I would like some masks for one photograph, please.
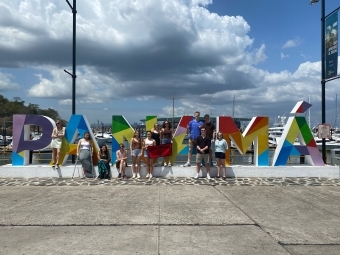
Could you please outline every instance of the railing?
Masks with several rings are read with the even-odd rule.
[[[250,150],[244,155],[239,154],[239,152],[235,149],[230,149],[230,163],[240,165],[250,165],[254,164],[254,151]],[[49,164],[52,158],[52,154],[51,151],[42,151],[38,150],[31,153],[31,162],[34,164]],[[11,164],[12,162],[12,152],[5,150],[0,150],[0,165]],[[288,164],[304,164],[304,156],[290,156],[288,160]],[[178,155],[175,161],[175,165],[180,165],[184,164],[187,160],[187,155]],[[270,150],[269,165],[271,164],[273,152],[275,150]],[[196,155],[192,155],[191,162],[196,162]],[[327,164],[331,164],[333,158],[328,157],[331,161],[330,163],[327,159]],[[70,156],[66,163],[71,163],[72,161]],[[128,151],[129,158],[128,156],[128,162],[131,162],[131,157]],[[158,159],[158,163],[162,163],[162,159]],[[111,151],[111,147],[108,147],[109,151]],[[328,153],[326,154],[330,154],[329,150]]]

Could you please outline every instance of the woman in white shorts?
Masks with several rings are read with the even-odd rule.
[[[132,171],[133,173],[132,178],[140,178],[141,162],[141,151],[142,141],[140,136],[140,132],[138,131],[139,130],[135,131],[133,138],[131,138],[130,144],[130,148],[132,160]]]
[[[146,160],[146,165],[147,173],[146,178],[150,178],[151,180],[153,172],[153,168],[152,159],[149,158],[148,150],[148,146],[154,146],[156,145],[156,141],[153,139],[151,137],[152,134],[151,131],[147,131],[147,138],[144,139],[144,145],[143,143],[144,153],[144,157]]]
[[[58,170],[59,166],[59,162],[60,152],[62,144],[62,138],[64,137],[65,133],[65,127],[63,127],[61,122],[62,121],[58,120],[56,122],[56,127],[53,129],[51,137],[52,137],[51,147],[52,149],[52,167],[55,168],[55,166]]]

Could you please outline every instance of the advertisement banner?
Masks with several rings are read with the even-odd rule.
[[[329,79],[337,76],[338,62],[338,12],[333,13],[333,14],[326,18],[325,23],[325,40],[326,50],[325,54],[326,54],[325,60],[326,70],[326,79]]]

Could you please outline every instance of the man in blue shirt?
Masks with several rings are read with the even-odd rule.
[[[185,167],[191,165],[190,162],[192,154],[193,147],[196,146],[196,141],[197,137],[201,135],[201,131],[200,130],[204,123],[199,120],[200,114],[200,112],[196,111],[194,114],[194,119],[190,121],[187,127],[187,134],[189,134],[189,145],[188,160],[186,164],[184,164]]]

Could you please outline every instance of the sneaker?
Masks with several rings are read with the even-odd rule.
[[[147,173],[146,178],[149,178],[149,174],[148,175]]]
[[[151,173],[149,176],[149,180],[150,179],[153,177]]]
[[[195,177],[195,179],[198,179],[199,178],[199,174],[197,173]]]
[[[168,166],[171,167],[171,163],[169,161]]]
[[[164,167],[167,167],[168,166],[165,162],[164,165]]]
[[[186,167],[191,166],[190,162],[187,162],[187,163],[182,166]]]
[[[207,179],[210,180],[211,179],[210,174],[207,174]]]
[[[135,178],[139,179],[140,178],[140,174],[138,173],[137,172],[137,177]]]
[[[131,178],[134,179],[135,178],[135,174],[134,172]]]

